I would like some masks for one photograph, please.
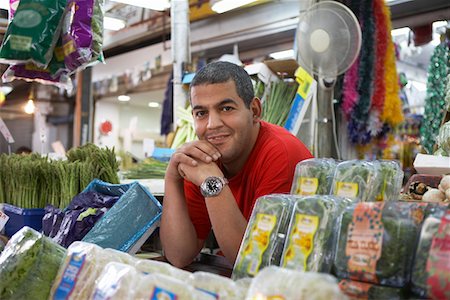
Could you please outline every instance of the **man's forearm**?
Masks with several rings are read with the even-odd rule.
[[[160,237],[166,258],[174,265],[178,267],[182,267],[190,263],[201,250],[201,246],[198,241],[194,227],[190,219],[185,201],[182,182],[171,182],[166,180],[165,185],[165,193],[163,205],[163,211],[160,232]]]

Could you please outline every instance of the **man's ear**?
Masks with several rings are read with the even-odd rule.
[[[250,105],[250,109],[252,112],[254,121],[259,121],[259,120],[261,117],[262,112],[262,108],[261,103],[259,98],[255,97],[254,97]]]

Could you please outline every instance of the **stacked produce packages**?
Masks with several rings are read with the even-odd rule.
[[[238,285],[232,280],[226,277],[206,272],[199,271],[195,272],[191,275],[189,283],[198,290],[211,296],[215,299],[244,299],[248,289],[243,288]]]
[[[339,288],[336,280],[332,275],[318,273],[294,271],[273,266],[262,269],[252,281],[246,299],[288,299],[305,300],[309,299],[322,300],[334,299],[333,300],[347,299],[342,293]]]
[[[356,160],[340,162],[336,167],[332,185],[332,194],[352,199],[356,201],[373,201],[378,193],[379,180],[378,173],[380,166],[378,162],[372,162]]]
[[[262,267],[279,264],[292,205],[289,195],[276,194],[272,194],[258,198],[256,202],[242,241],[235,264],[233,269],[232,278],[236,279],[255,276]]]
[[[417,296],[436,299],[450,299],[450,248],[447,246],[450,245],[450,212],[443,206],[427,218],[424,222],[420,235],[420,239],[417,248],[412,271],[412,290]]]
[[[418,225],[411,217],[411,207],[409,203],[399,202],[379,202],[375,203],[356,203],[345,210],[342,217],[334,265],[334,271],[340,278],[382,285],[397,288],[403,288],[409,281],[411,264],[418,232]]]
[[[292,214],[282,257],[281,266],[291,269],[302,271],[311,271],[329,273],[331,270],[335,249],[337,235],[335,228],[338,218],[345,207],[352,203],[350,199],[347,199],[324,195],[318,195],[314,196],[293,198],[295,202]]]
[[[306,196],[319,194],[320,195],[330,194],[331,186],[336,165],[335,161],[333,159],[325,158],[314,158],[301,161],[297,164],[291,190],[291,194]]]
[[[66,250],[48,238],[28,227],[24,227],[13,236],[0,256],[0,300],[17,299],[38,300],[47,299],[59,268],[63,261]]]

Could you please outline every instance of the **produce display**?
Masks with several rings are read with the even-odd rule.
[[[245,298],[246,293],[242,293],[243,290],[238,287],[233,280],[229,279],[229,278],[206,272],[199,271],[193,273],[188,283],[198,290],[212,296],[216,299],[241,299]]]
[[[403,289],[376,285],[374,284],[354,281],[346,279],[340,281],[339,286],[341,289],[341,291],[351,299],[357,299],[378,300],[383,299],[396,300],[405,299],[405,294]]]
[[[0,299],[6,300],[11,299],[34,299],[38,300],[47,299],[59,268],[63,261],[65,256],[66,250],[48,238],[28,227],[24,227],[12,237],[4,250],[0,255]]]
[[[380,183],[379,173],[380,165],[378,161],[371,162],[358,160],[351,160],[339,163],[336,167],[332,185],[332,194],[339,196],[361,201],[365,202],[368,201],[375,201]]]
[[[439,183],[437,188],[428,188],[426,192],[422,195],[422,200],[426,202],[443,202],[450,203],[450,175],[444,175]]]
[[[393,161],[380,161],[380,181],[379,192],[376,197],[376,201],[387,201],[398,200],[399,195],[402,187],[404,173],[397,162]]]
[[[130,288],[137,279],[140,274],[141,273],[132,266],[125,264],[114,262],[109,262],[103,269],[96,281],[94,289],[89,299],[104,300],[108,299],[113,300],[115,299],[120,300],[130,300],[135,299],[135,290]]]
[[[262,104],[262,120],[281,126],[284,126],[291,108],[298,86],[296,82],[292,83],[290,82],[279,81],[275,82],[270,82],[270,91]]]
[[[343,213],[338,240],[334,268],[338,277],[348,279],[396,287],[403,287],[409,280],[409,270],[414,252],[415,244],[418,231],[416,223],[409,217],[410,207],[408,203],[398,202],[380,202],[376,203],[358,203],[351,206]]]
[[[317,195],[295,199],[294,209],[292,214],[282,257],[281,266],[287,268],[302,271],[311,271],[329,273],[332,265],[332,260],[334,256],[334,248],[336,241],[336,231],[334,230],[339,215],[341,211],[339,202],[343,201],[349,204],[351,200],[346,200],[335,197],[323,195],[321,196]]]
[[[237,258],[233,269],[232,278],[237,279],[245,277],[253,277],[263,267],[271,265],[278,265],[281,257],[282,247],[284,243],[284,236],[286,232],[291,208],[291,202],[288,196],[280,194],[271,194],[257,199],[239,250]]]
[[[165,162],[155,159],[151,158],[147,158],[136,165],[125,171],[121,173],[125,179],[149,179],[147,178],[156,179],[164,179],[165,173],[169,162]]]
[[[291,194],[302,195],[304,196],[317,194],[322,195],[329,194],[331,190],[331,186],[335,169],[336,163],[333,159],[325,158],[314,158],[312,159],[307,159],[302,161],[297,164],[291,190]]]
[[[327,300],[331,299],[338,300],[346,298],[340,290],[336,279],[330,275],[321,273],[303,272],[286,269],[274,266],[269,266],[260,271],[252,281],[246,299],[285,299],[308,300],[312,299],[319,300]]]

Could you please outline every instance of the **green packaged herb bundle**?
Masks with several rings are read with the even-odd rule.
[[[39,67],[46,68],[52,57],[56,42],[59,37],[62,24],[61,24],[66,4],[66,0],[21,0],[16,11],[11,23],[8,26],[0,51],[0,57],[3,63],[15,64],[31,62]]]
[[[327,158],[313,158],[311,159],[303,160],[297,164],[291,190],[291,194],[306,196],[319,194],[320,195],[325,195],[330,193],[334,173],[336,165],[336,163],[333,159]]]
[[[336,233],[334,229],[340,213],[340,206],[338,202],[343,200],[335,197],[324,195],[317,195],[306,197],[298,197],[295,202],[287,235],[281,262],[281,267],[303,271],[311,271],[329,273],[331,269],[335,243]]]
[[[66,251],[65,249],[48,238],[28,227],[24,227],[13,236],[0,256],[0,299],[20,299],[35,300],[47,299],[49,295],[51,287],[56,277],[58,270],[64,259]]]
[[[379,175],[380,182],[376,199],[376,201],[392,201],[398,200],[402,186],[404,173],[397,162],[393,161],[386,161],[382,160],[380,163]]]
[[[276,194],[272,194],[258,198],[256,202],[247,226],[238,254],[233,270],[232,277],[234,280],[246,277],[252,277],[256,275],[260,269],[266,266],[279,264],[286,231],[291,209],[291,200],[288,195]]]
[[[380,165],[378,161],[368,162],[370,161],[354,160],[340,162],[336,167],[332,185],[332,190],[331,194],[342,197],[364,202],[367,201],[374,201],[378,193],[378,189],[380,185],[379,171]]]
[[[345,210],[342,216],[340,229],[337,241],[337,246],[334,264],[334,271],[338,277],[343,278],[395,287],[402,287],[409,281],[412,259],[418,232],[418,226],[410,216],[411,207],[408,203],[400,202],[370,202],[368,203],[356,203]]]

